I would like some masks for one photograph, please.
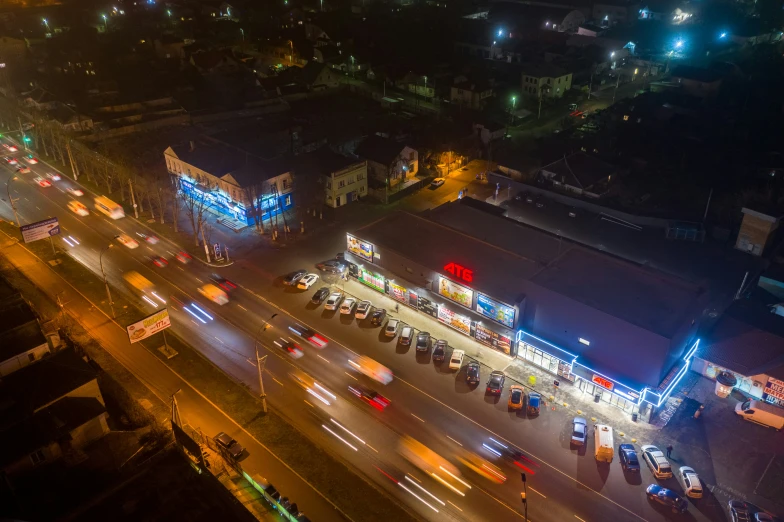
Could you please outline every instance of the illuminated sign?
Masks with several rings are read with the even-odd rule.
[[[380,292],[384,292],[385,286],[385,281],[384,277],[374,273],[370,272],[363,268],[360,268],[358,280],[362,283]]]
[[[515,319],[515,309],[492,299],[484,294],[478,293],[477,300],[476,311],[484,316],[509,328],[513,328]]]
[[[471,322],[469,318],[455,313],[441,305],[437,312],[438,320],[466,335],[470,336],[471,330]]]
[[[407,289],[392,282],[388,280],[388,294],[396,300],[401,301],[399,302],[407,303],[408,295]]]
[[[447,298],[467,308],[471,308],[473,299],[473,291],[470,289],[453,282],[450,280],[440,276],[438,291],[439,295]]]
[[[613,390],[614,386],[613,382],[607,379],[595,374],[593,374],[592,378],[592,382],[598,385],[611,391]]]
[[[457,278],[465,282],[469,282],[469,283],[473,281],[473,271],[462,266],[458,264],[451,262],[444,266],[444,270],[449,273],[453,275]]]
[[[373,246],[369,243],[363,241],[347,234],[347,248],[349,252],[371,262],[373,261]]]
[[[502,351],[508,355],[510,352],[512,340],[510,337],[499,334],[477,323],[475,327],[474,337],[478,342]]]

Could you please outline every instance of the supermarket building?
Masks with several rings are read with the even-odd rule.
[[[560,386],[574,386],[645,421],[664,401],[688,369],[699,342],[696,338],[697,322],[706,303],[707,292],[700,286],[562,239],[502,216],[504,209],[466,198],[416,215],[399,211],[347,234],[347,257],[356,263],[351,273],[358,281],[446,325],[488,347],[522,359],[553,374]]]

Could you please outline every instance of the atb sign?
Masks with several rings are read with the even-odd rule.
[[[129,338],[131,344],[138,342],[166,329],[171,326],[170,317],[168,313],[168,309],[165,308],[141,320],[126,327]]]
[[[20,230],[25,243],[30,243],[42,239],[51,238],[52,236],[60,234],[60,227],[57,217],[22,226],[21,225]]]

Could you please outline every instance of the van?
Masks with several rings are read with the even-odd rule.
[[[614,452],[613,433],[612,428],[606,425],[598,424],[594,426],[595,431],[594,435],[595,445],[595,459],[600,462],[604,462],[611,463],[614,456]]]
[[[206,298],[220,305],[223,305],[229,302],[228,296],[225,291],[212,284],[207,284],[203,286],[198,288],[198,292]]]
[[[780,430],[784,427],[784,409],[777,407],[765,402],[754,400],[748,400],[744,402],[737,404],[735,408],[735,412],[747,421],[754,422],[758,424]]]

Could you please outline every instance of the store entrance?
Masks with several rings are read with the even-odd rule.
[[[602,387],[596,385],[583,379],[579,379],[579,389],[589,395],[593,396],[600,395],[601,401],[616,407],[628,413],[632,413],[635,405],[631,402],[616,394]]]

